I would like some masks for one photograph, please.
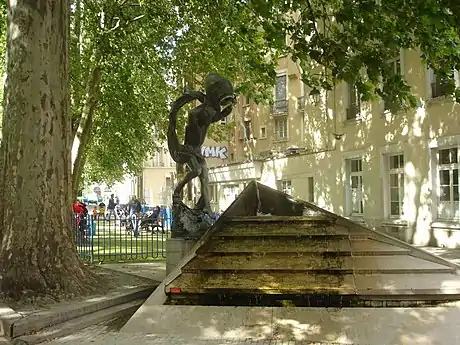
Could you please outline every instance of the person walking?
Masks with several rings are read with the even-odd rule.
[[[117,214],[116,216],[115,209],[116,203],[114,198],[114,194],[111,194],[110,198],[108,202],[108,206],[107,207],[108,213],[106,216],[106,220],[109,221],[112,215],[112,213],[115,218],[116,221],[117,217]]]
[[[138,228],[139,220],[142,209],[142,207],[140,201],[133,195],[131,200],[129,204],[129,211],[130,217],[133,227],[134,238],[139,236],[139,232]]]

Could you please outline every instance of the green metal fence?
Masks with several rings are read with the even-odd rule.
[[[121,219],[113,217],[106,219],[103,215],[97,216],[89,215],[83,218],[78,215],[72,215],[72,229],[74,231],[78,254],[84,261],[93,262],[151,260],[161,259],[166,257],[166,240],[170,235],[170,223],[166,218],[158,222],[146,221],[137,217]]]

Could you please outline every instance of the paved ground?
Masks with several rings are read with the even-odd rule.
[[[457,264],[460,264],[460,249],[437,248],[431,247],[422,247],[426,250],[432,253]]]
[[[215,339],[209,340],[194,338],[187,338],[165,335],[138,336],[132,335],[126,335],[118,333],[107,333],[94,337],[93,334],[87,332],[75,336],[58,339],[46,344],[51,345],[125,345],[129,344],[142,345],[379,345],[381,344],[364,344],[350,343],[297,341],[293,340],[285,341],[275,339],[259,340],[244,339],[238,340],[219,340]],[[92,332],[98,331],[93,326]],[[389,343],[381,345],[390,345]],[[450,344],[441,344],[444,345],[452,345]]]
[[[125,273],[134,275],[149,279],[160,282],[165,278],[166,272],[166,261],[152,261],[154,262],[136,263],[137,262],[129,263],[105,263],[101,265],[102,267]]]

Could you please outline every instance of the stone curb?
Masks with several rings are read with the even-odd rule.
[[[20,336],[12,340],[12,345],[34,345],[58,338],[67,336],[90,326],[119,317],[135,312],[144,301],[144,299],[137,300],[108,308],[64,322],[60,324],[46,329],[36,334]]]
[[[0,337],[9,337],[11,333],[11,327],[14,322],[24,317],[20,314],[15,311],[11,308],[5,305],[0,305]],[[1,345],[4,342],[0,342]]]
[[[126,291],[121,291],[114,292],[102,297],[90,298],[86,300],[68,304],[55,306],[45,311],[40,311],[26,316],[22,316],[11,309],[11,312],[0,313],[0,324],[7,337],[14,338],[34,332],[38,331],[49,326],[58,324],[89,314],[108,308],[140,299],[146,299],[155,289],[157,285],[149,285],[133,288]]]

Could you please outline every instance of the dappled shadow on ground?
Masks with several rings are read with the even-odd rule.
[[[228,339],[242,339],[282,341],[313,342],[321,342],[337,344],[372,345],[414,345],[457,344],[460,338],[456,330],[460,323],[460,310],[457,306],[426,308],[349,308],[345,309],[313,308],[210,307],[194,306],[164,306],[150,307],[145,310],[145,317],[136,334],[166,334],[211,340]]]
[[[431,253],[441,257],[457,264],[460,264],[460,249],[439,248],[437,247],[424,247],[424,249]]]

